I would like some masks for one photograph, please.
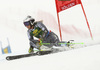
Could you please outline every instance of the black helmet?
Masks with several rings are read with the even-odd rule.
[[[31,27],[34,23],[35,19],[30,16],[27,16],[27,17],[23,22],[25,26],[31,25]]]

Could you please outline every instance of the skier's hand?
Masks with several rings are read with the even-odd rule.
[[[42,46],[42,40],[39,39],[39,45]]]

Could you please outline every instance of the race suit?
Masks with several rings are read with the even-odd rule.
[[[32,29],[28,29],[27,34],[28,32],[28,37],[30,41],[30,47],[31,47],[35,48],[33,47],[37,48],[39,47],[35,44],[40,41],[34,39],[34,37],[35,37],[41,40],[43,44],[44,43],[55,43],[59,42],[59,38],[58,37],[54,32],[50,31],[49,32],[45,25],[41,22],[35,22],[33,26],[35,27]]]

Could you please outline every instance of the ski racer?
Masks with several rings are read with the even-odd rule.
[[[42,41],[43,43],[55,43],[55,45],[58,45],[57,43],[61,41],[59,40],[58,36],[54,32],[50,31],[46,28],[46,26],[42,23],[42,21],[35,21],[35,19],[30,16],[27,16],[27,18],[23,22],[26,28],[28,28],[27,33],[28,34],[28,37],[30,42],[30,47],[28,52],[30,53],[34,52],[34,48],[36,48],[39,49],[41,45],[40,45],[40,41]],[[38,38],[39,40],[35,40],[34,37]],[[49,47],[53,45],[50,45]],[[41,40],[39,41],[39,40]],[[38,45],[39,44],[39,45]]]

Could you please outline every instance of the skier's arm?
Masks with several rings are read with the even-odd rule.
[[[30,35],[28,31],[27,34],[30,42],[30,46],[35,47],[37,47],[35,44],[33,36]]]
[[[30,41],[34,41],[34,39],[27,30],[27,34]]]

